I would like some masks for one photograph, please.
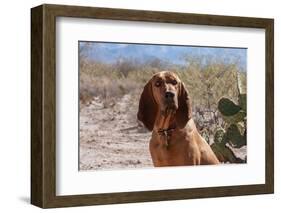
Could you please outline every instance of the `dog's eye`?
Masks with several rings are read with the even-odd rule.
[[[160,87],[161,85],[161,81],[157,81],[155,84],[156,87]]]
[[[172,80],[172,82],[170,82],[174,85],[177,85],[178,82],[176,80]]]

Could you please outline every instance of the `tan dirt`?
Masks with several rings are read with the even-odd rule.
[[[88,105],[80,107],[80,170],[107,170],[127,168],[134,168],[153,167],[149,151],[149,141],[151,133],[146,131],[137,121],[136,114],[137,114],[135,105],[133,108],[134,98],[128,94],[123,96],[120,100],[107,104],[104,103],[97,98],[92,101]]]

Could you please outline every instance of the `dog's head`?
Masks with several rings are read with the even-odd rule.
[[[185,87],[183,83],[175,73],[168,71],[161,71],[163,72],[156,73],[148,82],[145,86],[140,98],[138,115],[138,119],[143,122],[147,129],[151,130],[152,132],[157,113],[159,113],[164,116],[169,112],[173,111],[175,114],[177,125],[181,128],[183,128],[191,117],[191,104],[188,92]]]

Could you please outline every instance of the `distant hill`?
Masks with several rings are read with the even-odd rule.
[[[186,46],[155,45],[139,44],[110,43],[85,42],[80,42],[80,48],[87,46],[87,56],[91,59],[107,63],[113,63],[121,59],[132,59],[136,60],[141,63],[144,63],[155,58],[174,64],[185,65],[188,61],[188,56],[203,57],[210,57],[215,60],[226,63],[237,63],[242,70],[246,71],[247,57],[247,48],[230,48],[208,47]]]

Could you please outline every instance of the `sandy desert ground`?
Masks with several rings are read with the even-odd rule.
[[[148,146],[151,133],[146,131],[137,121],[136,114],[137,107],[132,106],[133,102],[133,98],[129,93],[121,98],[118,102],[114,102],[110,103],[105,107],[103,103],[98,99],[93,100],[87,105],[80,108],[80,170],[108,170],[126,168],[136,168],[151,167],[153,166],[151,160]]]

